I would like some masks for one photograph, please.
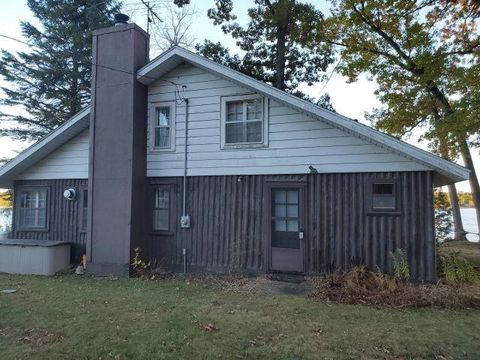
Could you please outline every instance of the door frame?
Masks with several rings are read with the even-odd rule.
[[[302,258],[302,268],[300,272],[290,271],[284,271],[290,273],[305,273],[307,266],[306,262],[307,260],[306,252],[308,237],[307,228],[308,223],[307,221],[308,217],[307,208],[308,210],[307,201],[307,182],[295,180],[296,181],[270,181],[265,183],[266,194],[265,199],[264,206],[266,213],[264,224],[265,233],[267,238],[265,242],[266,266],[266,272],[283,272],[281,271],[272,269],[272,249],[271,245],[272,235],[272,190],[282,188],[295,188],[299,190],[299,217],[300,221],[299,226],[299,231],[302,230],[304,234],[303,240],[300,240],[300,251]]]

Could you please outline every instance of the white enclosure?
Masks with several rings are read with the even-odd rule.
[[[70,244],[58,241],[38,240],[25,240],[7,239],[5,240],[0,240],[0,273],[21,274],[48,275],[53,275],[59,271],[68,268],[70,263]]]

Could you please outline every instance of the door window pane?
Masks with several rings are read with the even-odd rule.
[[[298,232],[298,220],[287,220],[287,231],[290,232]]]
[[[286,217],[287,215],[287,206],[282,204],[278,205],[279,204],[275,205],[275,217]]]
[[[286,206],[287,209],[286,216],[290,218],[298,218],[298,205],[290,205],[290,204]]]
[[[279,189],[274,191],[273,198],[274,204],[273,211],[274,231],[298,232],[299,226],[298,218],[299,218],[298,190],[283,190]]]
[[[275,193],[275,203],[279,204],[280,203],[285,204],[286,202],[287,197],[286,196],[286,191],[278,190],[276,190]]]

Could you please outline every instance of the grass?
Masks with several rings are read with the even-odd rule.
[[[406,311],[378,310],[356,305],[337,305],[299,296],[228,294],[209,282],[177,279],[152,282],[135,279],[100,279],[67,275],[51,277],[0,275],[0,289],[11,288],[19,289],[15,294],[0,294],[0,353],[2,359],[209,359],[217,358],[224,359],[333,359],[476,359],[480,353],[480,311],[427,309]]]
[[[447,254],[455,252],[459,252],[459,256],[467,260],[472,263],[475,267],[480,267],[480,243],[476,243],[467,241],[448,241],[439,246],[439,254]]]

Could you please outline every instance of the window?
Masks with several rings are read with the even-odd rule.
[[[46,229],[47,220],[46,222],[47,212],[46,205],[47,199],[47,188],[41,189],[28,189],[20,190],[19,196],[18,213],[18,225],[19,229]]]
[[[274,217],[274,231],[291,232],[298,232],[299,230],[299,191],[297,190],[284,190],[280,189],[274,191],[274,207],[273,211]]]
[[[371,214],[388,214],[395,215],[400,213],[400,196],[399,192],[400,188],[397,178],[379,179],[372,178],[365,183],[366,188],[365,189],[366,198],[365,204],[367,212]]]
[[[224,98],[222,101],[222,147],[263,146],[267,145],[267,131],[266,122],[264,119],[268,118],[265,114],[266,105],[264,99],[255,95],[249,95],[247,96],[239,96]]]
[[[173,104],[169,103],[156,103],[151,105],[150,120],[151,125],[150,128],[150,148],[154,151],[166,151],[174,150],[175,136],[175,113]]]
[[[170,231],[170,186],[159,186],[155,188],[154,193],[153,221],[153,231]]]
[[[87,223],[88,217],[87,219],[88,213],[88,190],[84,188],[81,192],[81,206],[80,217],[81,215],[80,224],[80,230],[84,233],[87,229]]]
[[[395,199],[395,193],[394,189],[395,185],[392,183],[372,183],[372,209],[378,209],[382,210],[386,209],[389,210],[393,210],[396,208]]]

